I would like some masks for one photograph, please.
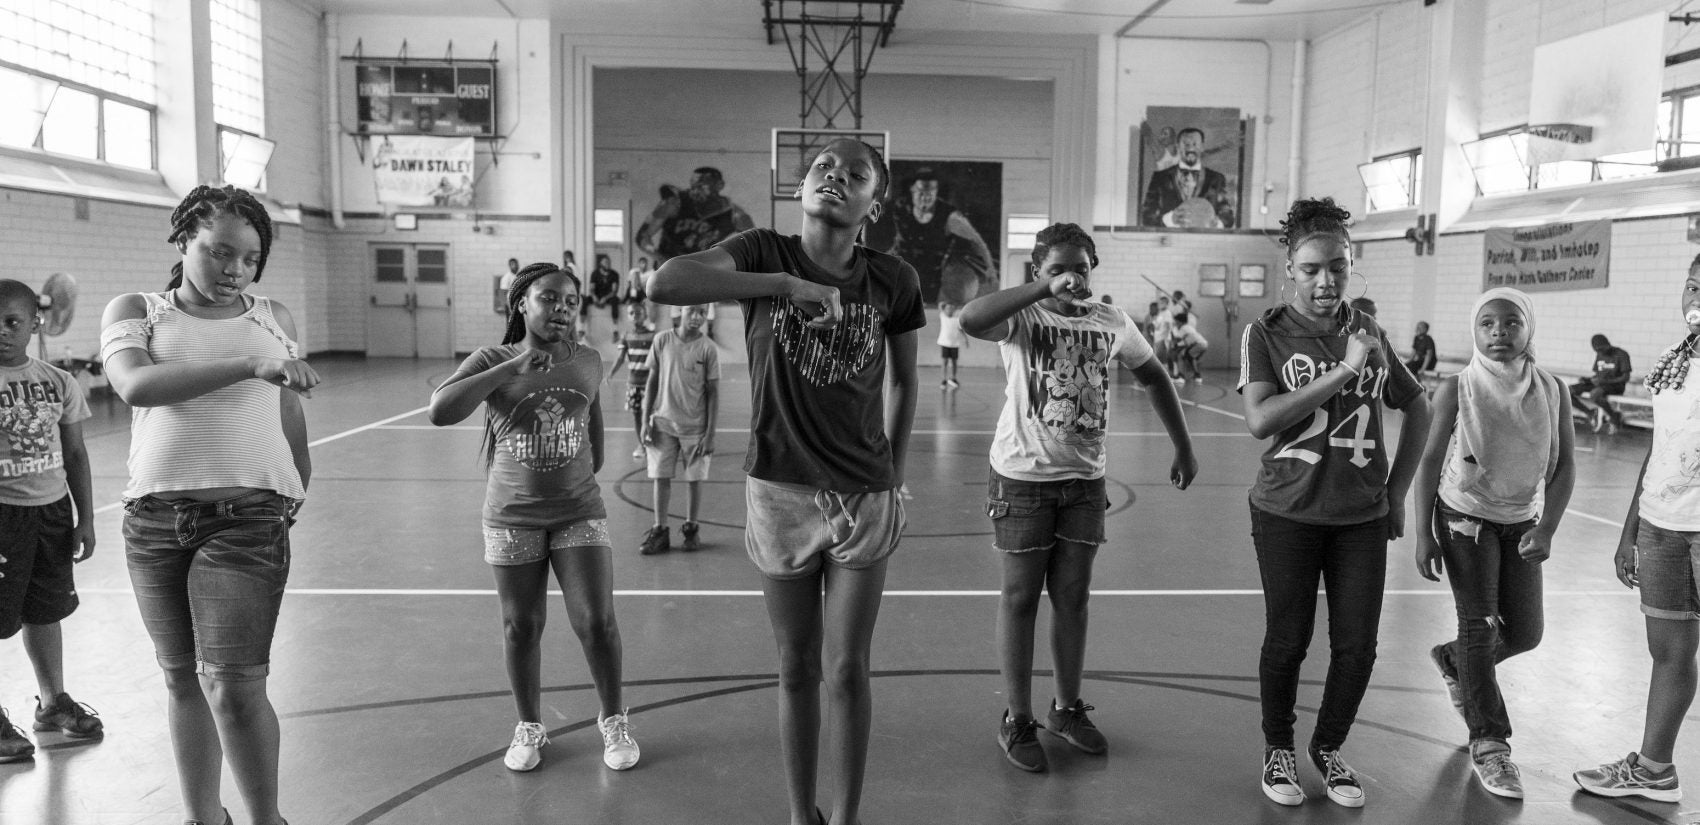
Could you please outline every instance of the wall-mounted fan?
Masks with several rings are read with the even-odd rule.
[[[40,290],[38,302],[42,320],[38,333],[38,357],[42,360],[48,360],[46,344],[46,338],[50,336],[56,337],[65,333],[68,329],[73,317],[77,295],[77,286],[73,277],[63,273],[53,273]]]

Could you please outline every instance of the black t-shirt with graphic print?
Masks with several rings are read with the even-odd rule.
[[[884,389],[887,338],[922,328],[926,323],[916,270],[899,258],[856,245],[850,278],[842,281],[831,277],[804,255],[800,238],[760,228],[740,233],[718,244],[731,255],[739,272],[782,272],[839,288],[844,315],[835,329],[819,330],[806,326],[809,318],[786,299],[768,297],[742,300],[753,401],[750,447],[744,470],[757,479],[806,485],[839,492],[877,492],[895,487],[891,450],[884,431]]]

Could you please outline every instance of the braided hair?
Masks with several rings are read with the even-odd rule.
[[[1291,205],[1287,218],[1281,221],[1283,233],[1278,240],[1287,247],[1289,257],[1302,244],[1316,235],[1328,235],[1337,237],[1343,241],[1349,241],[1350,236],[1347,224],[1352,214],[1341,207],[1330,197],[1319,199],[1299,199]]]
[[[268,258],[273,238],[273,226],[269,215],[263,205],[248,191],[229,185],[217,188],[201,184],[194,188],[173,211],[170,218],[172,230],[166,241],[181,249],[219,214],[232,214],[250,224],[258,234],[260,242],[260,258],[255,268],[254,283],[259,281]],[[171,267],[172,276],[167,289],[175,289],[181,285],[183,277],[183,266],[181,260]]]
[[[518,343],[525,338],[525,322],[519,306],[531,284],[544,276],[557,272],[563,273],[572,281],[575,291],[582,291],[582,284],[574,274],[550,262],[538,262],[526,266],[518,271],[506,297],[508,320],[502,341],[503,345]]]
[[[1092,237],[1078,225],[1073,223],[1055,223],[1036,234],[1031,258],[1036,271],[1042,265],[1052,248],[1060,246],[1072,246],[1087,253],[1092,268],[1097,268],[1099,261]]]
[[[1682,340],[1662,353],[1644,379],[1644,384],[1651,393],[1656,394],[1665,389],[1679,391],[1683,388],[1692,358],[1700,341],[1700,333],[1690,333]],[[1690,265],[1689,271],[1693,273],[1700,268],[1700,255]]]
[[[890,169],[880,150],[868,142],[846,137],[834,139],[826,145],[843,140],[860,144],[870,155],[875,174],[875,187],[872,199],[879,201],[885,197],[890,184]],[[797,167],[795,176],[798,180],[800,186],[815,158],[804,158]],[[815,157],[820,156],[818,151]],[[821,151],[826,151],[824,146]]]

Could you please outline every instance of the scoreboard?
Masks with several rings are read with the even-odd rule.
[[[436,61],[401,59],[344,58],[352,68],[354,99],[352,109],[345,107],[343,112],[355,114],[351,130],[358,134],[496,137],[496,62],[473,60]]]

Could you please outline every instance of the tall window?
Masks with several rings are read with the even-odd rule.
[[[104,0],[98,3],[79,3],[62,0],[0,3],[0,67],[8,77],[3,87],[23,92],[0,95],[0,120],[27,125],[0,130],[0,143],[141,168],[153,168],[156,80],[153,0]]]
[[[211,0],[211,57],[213,68],[213,99],[215,119],[219,125],[262,137],[265,132],[260,4],[258,0]]]

